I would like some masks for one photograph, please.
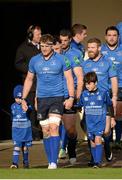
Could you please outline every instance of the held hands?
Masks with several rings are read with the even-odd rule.
[[[72,105],[73,107],[74,98],[72,97],[70,97],[64,101],[64,103],[65,109],[69,109],[67,110],[71,109]]]
[[[23,111],[25,111],[25,113],[28,109],[27,103],[25,99],[22,99],[22,103],[21,103]]]

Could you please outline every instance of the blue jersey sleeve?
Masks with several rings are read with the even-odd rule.
[[[67,70],[71,69],[71,64],[68,58],[64,56],[63,57],[63,62],[62,60],[63,64],[63,71],[67,71]]]
[[[108,60],[109,62],[110,67],[109,70],[109,76],[110,78],[118,76],[117,75],[117,73],[115,64],[110,60]]]
[[[82,52],[80,50],[72,48],[73,51],[75,56],[77,57],[81,64],[84,62]]]
[[[109,91],[105,92],[105,99],[104,97],[105,102],[109,107],[110,105],[111,107],[112,103],[109,92],[107,92]]]
[[[69,59],[70,59],[71,67],[73,68],[77,67],[81,67],[81,63],[77,56],[72,57],[74,56],[70,56]]]

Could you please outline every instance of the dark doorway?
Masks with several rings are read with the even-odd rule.
[[[43,35],[45,33],[57,34],[61,28],[70,28],[71,24],[71,4],[70,0],[66,0],[62,1],[58,0],[59,1],[49,0],[50,1],[44,0],[46,1],[20,2],[22,1],[16,2],[0,2],[0,11],[1,29],[0,27],[1,35],[1,43],[0,41],[1,47],[1,57],[0,55],[1,60],[0,81],[0,105],[1,109],[0,116],[0,139],[10,139],[11,137],[11,129],[10,112],[10,108],[11,104],[13,101],[12,92],[13,88],[16,84],[20,82],[20,80],[18,74],[14,68],[14,61],[16,50],[19,44],[25,39],[26,35],[26,31],[29,25],[34,24],[38,24],[41,26]]]

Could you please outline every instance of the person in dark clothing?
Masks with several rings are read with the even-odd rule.
[[[23,83],[27,74],[28,69],[28,65],[31,58],[32,57],[40,53],[40,46],[39,44],[41,36],[41,30],[40,26],[36,25],[31,25],[27,30],[27,37],[23,43],[17,48],[15,60],[15,66],[16,70],[20,73],[22,79],[22,83]],[[36,83],[36,79],[35,77],[33,85],[27,99],[31,104],[32,108],[33,106],[33,111],[31,113],[30,118],[32,125],[32,132],[33,140],[38,140],[43,137],[42,136],[41,130],[38,128],[39,126],[38,124],[36,111],[34,107],[35,101]]]

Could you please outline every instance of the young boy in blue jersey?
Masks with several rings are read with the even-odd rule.
[[[29,117],[29,111],[30,113],[32,109],[30,105],[28,105],[28,109],[27,112],[23,111],[21,104],[22,100],[22,98],[21,100],[23,87],[22,85],[18,85],[14,88],[13,93],[13,95],[15,99],[15,102],[11,105],[12,121],[12,138],[14,145],[13,155],[12,162],[12,166],[11,164],[10,168],[18,168],[19,160],[20,151],[22,150],[23,158],[23,166],[24,168],[28,168],[29,167],[28,152],[28,146],[29,148],[32,144],[32,134],[31,123]]]
[[[109,94],[110,93],[106,91],[102,91],[97,88],[97,83],[98,81],[97,76],[95,72],[89,72],[85,74],[84,79],[84,84],[86,88],[86,90],[84,90],[81,96],[79,101],[79,105],[84,107],[86,119],[87,133],[89,141],[90,139],[91,147],[91,151],[94,161],[94,166],[95,168],[100,167],[102,160],[102,150],[103,152],[102,143],[102,136],[104,132],[106,124],[106,120],[107,106],[111,106],[112,103]]]

